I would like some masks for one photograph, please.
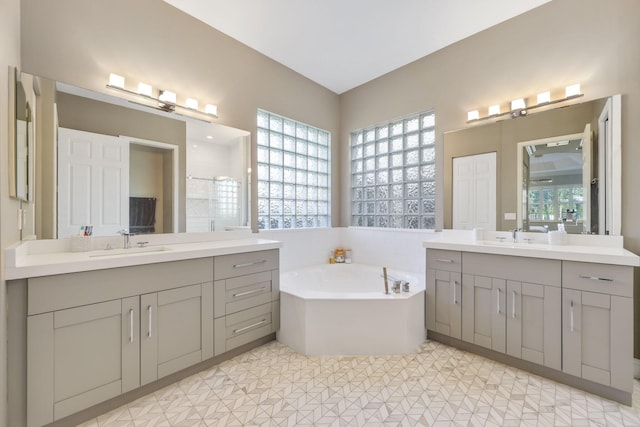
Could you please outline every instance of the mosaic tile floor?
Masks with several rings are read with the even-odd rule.
[[[633,404],[631,408],[496,362],[435,342],[426,342],[414,353],[403,356],[305,357],[274,341],[192,376],[83,424],[82,427],[171,426],[552,426],[640,426],[640,383],[636,381]]]

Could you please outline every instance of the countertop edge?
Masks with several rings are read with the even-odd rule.
[[[211,242],[213,247],[206,247],[206,243],[193,244],[194,249],[189,249],[190,243],[163,246],[171,246],[171,250],[156,252],[128,254],[118,256],[99,258],[80,258],[83,253],[76,253],[67,261],[18,265],[5,265],[5,280],[14,280],[87,271],[110,269],[140,265],[168,262],[233,254],[281,248],[283,242],[272,240],[260,239],[245,242],[241,241],[229,241],[229,245],[220,247],[220,242]]]
[[[486,245],[481,243],[465,242],[450,242],[430,240],[423,242],[423,247],[427,249],[434,249],[451,250],[499,255],[551,259],[565,261],[587,262],[637,267],[640,266],[640,257],[625,249],[620,249],[622,254],[613,254],[596,250],[599,248],[594,248],[592,252],[577,251],[575,246],[550,246],[546,248],[532,248],[508,246],[502,247],[494,245]]]

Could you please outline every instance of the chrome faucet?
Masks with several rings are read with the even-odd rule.
[[[130,247],[130,237],[134,236],[135,234],[134,233],[130,233],[127,229],[122,229],[117,232],[123,236],[123,248],[125,249],[129,249]]]
[[[513,243],[517,243],[517,234],[520,229],[518,228],[511,230],[512,236],[512,241]]]

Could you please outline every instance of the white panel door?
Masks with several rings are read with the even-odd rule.
[[[477,227],[492,230],[496,230],[496,152],[477,155],[453,158],[453,229],[471,229]]]
[[[123,228],[128,228],[129,220],[129,145],[127,140],[117,137],[63,128],[58,128],[58,238],[67,237],[79,234],[81,225],[93,225],[93,235],[113,235]]]

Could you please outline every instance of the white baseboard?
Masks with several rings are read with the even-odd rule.
[[[640,379],[640,359],[634,358],[633,370],[634,378],[639,379]]]

